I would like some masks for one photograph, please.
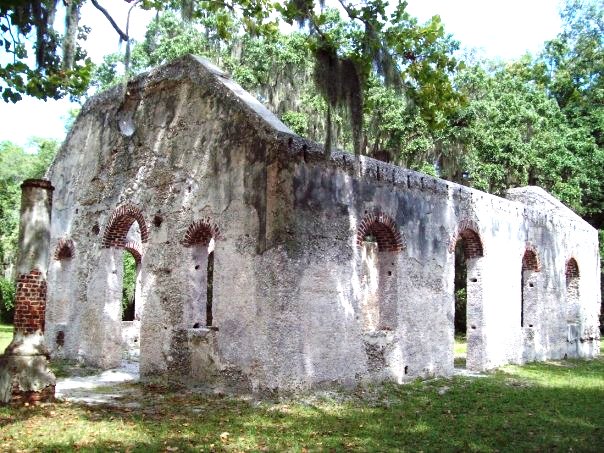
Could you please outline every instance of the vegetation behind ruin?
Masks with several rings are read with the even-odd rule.
[[[562,9],[563,29],[555,39],[544,43],[541,53],[506,62],[481,60],[472,52],[462,53],[437,15],[423,24],[407,13],[404,2],[388,13],[381,1],[373,0],[339,10],[309,7],[313,2],[287,1],[270,15],[268,2],[240,2],[239,13],[209,6],[206,2],[145,2],[144,7],[157,9],[156,19],[150,22],[144,42],[128,42],[127,51],[106,56],[103,63],[93,69],[79,46],[71,53],[73,80],[53,79],[53,83],[68,83],[62,91],[41,81],[37,91],[19,85],[7,66],[2,74],[4,95],[14,101],[18,91],[39,97],[58,97],[81,92],[85,80],[100,91],[135,74],[190,52],[207,57],[229,72],[244,88],[252,92],[295,132],[325,144],[327,154],[336,147],[408,167],[498,195],[510,187],[538,185],[552,193],[604,234],[604,81],[603,9],[601,2],[566,0]],[[7,141],[0,143],[0,261],[3,265],[0,318],[10,320],[12,265],[15,258],[20,182],[25,178],[42,176],[58,146],[49,140],[36,139],[32,154]],[[73,36],[73,28],[53,48],[45,47],[47,72],[30,72],[31,81],[47,77],[61,59],[61,45],[76,45],[87,30]],[[275,19],[304,26],[289,32],[277,26]],[[7,20],[25,20],[9,8],[0,11]],[[40,30],[41,22],[32,15],[28,27]]]

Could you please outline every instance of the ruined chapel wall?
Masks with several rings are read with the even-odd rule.
[[[107,367],[118,363],[122,351],[119,312],[124,244],[107,234],[110,224],[125,229],[129,224],[114,220],[119,207],[143,223],[133,245],[141,257],[136,311],[141,315],[141,371],[144,377],[160,373],[197,383],[232,381],[253,389],[292,389],[327,384],[451,374],[453,368],[454,256],[452,247],[464,228],[475,229],[485,256],[468,261],[471,295],[468,366],[480,370],[506,363],[565,356],[589,356],[597,353],[597,339],[587,340],[597,318],[597,236],[578,217],[557,214],[557,208],[540,212],[540,205],[504,199],[370,159],[337,152],[326,162],[321,148],[291,133],[222,73],[191,56],[136,79],[126,87],[94,98],[85,106],[49,174],[56,189],[51,230],[51,250],[59,250],[61,242],[72,241],[73,256],[50,261],[47,342],[54,352]],[[191,307],[196,273],[193,247],[184,243],[193,223],[203,221],[215,234],[213,329],[194,329],[194,325],[204,321],[202,307]],[[380,279],[388,279],[383,314],[367,313],[367,259],[377,251],[359,247],[359,232],[372,215],[391,226],[388,253],[380,255]],[[527,247],[535,247],[543,270],[532,276],[539,292],[525,321],[533,327],[520,327],[522,260]],[[581,273],[577,297],[568,303],[565,273],[568,256],[576,257]],[[577,341],[568,342],[569,314],[576,320]],[[57,333],[64,329],[63,347],[58,345]]]
[[[361,376],[373,375],[401,380],[412,376],[451,373],[453,364],[453,291],[454,257],[450,245],[460,224],[473,224],[482,239],[485,255],[469,264],[469,285],[476,285],[478,303],[468,312],[469,345],[474,345],[473,368],[488,369],[507,363],[569,355],[592,356],[595,352],[594,342],[587,341],[591,346],[570,353],[567,338],[567,307],[564,269],[566,257],[574,253],[585,266],[587,286],[596,277],[597,241],[593,231],[581,219],[540,212],[535,208],[362,157],[359,170],[350,155],[335,153],[330,162],[325,162],[311,148],[294,146],[289,157],[293,163],[286,171],[291,174],[294,213],[279,251],[291,261],[281,279],[300,290],[287,299],[299,326],[284,342],[303,351],[297,359],[300,380],[354,380]],[[363,333],[360,320],[360,252],[356,242],[358,226],[366,215],[379,212],[394,219],[405,244],[397,259],[397,324],[393,331],[382,333],[383,339],[368,338]],[[533,247],[539,255],[542,268],[535,281],[539,295],[531,327],[521,325],[521,274],[522,259],[527,247]],[[585,315],[586,339],[594,326],[595,293],[585,292],[579,304]],[[376,344],[382,357],[374,358]]]
[[[114,364],[121,358],[119,306],[108,307],[106,300],[119,300],[122,249],[102,248],[101,243],[111,215],[118,207],[126,204],[140,209],[148,230],[148,240],[142,244],[142,261],[140,265],[140,302],[145,304],[141,330],[141,369],[143,373],[161,372],[173,366],[179,374],[188,365],[186,357],[179,356],[178,330],[188,328],[191,320],[184,319],[183,306],[187,304],[191,250],[181,244],[192,222],[207,218],[220,228],[221,238],[216,241],[214,293],[216,316],[227,311],[221,304],[232,304],[233,314],[253,308],[253,273],[248,262],[257,250],[264,213],[263,191],[257,189],[264,186],[264,146],[241,112],[228,103],[218,103],[209,86],[179,82],[177,87],[160,85],[132,86],[120,110],[120,93],[94,100],[97,105],[85,107],[50,173],[51,179],[61,185],[53,215],[51,249],[66,237],[73,241],[75,252],[69,263],[72,276],[50,291],[50,303],[57,313],[67,290],[73,294],[66,322],[50,321],[50,339],[61,329],[66,330],[62,354],[106,366]],[[132,109],[130,121],[135,130],[130,135],[117,127],[125,107]],[[52,262],[55,282],[60,280],[63,261]],[[234,291],[234,280],[241,293]],[[242,129],[249,132],[242,138]]]

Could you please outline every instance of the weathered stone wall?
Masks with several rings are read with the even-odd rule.
[[[198,321],[185,316],[190,305],[191,272],[194,267],[192,249],[184,243],[190,226],[203,219],[221,228],[222,234],[216,241],[214,287],[215,311],[237,312],[239,306],[254,306],[252,259],[263,246],[265,153],[269,134],[276,134],[265,123],[241,109],[239,97],[222,86],[211,72],[201,71],[195,60],[165,68],[128,86],[126,94],[116,90],[91,100],[84,108],[50,172],[50,178],[58,184],[52,227],[52,248],[57,249],[60,240],[71,239],[75,250],[70,260],[53,260],[52,281],[68,282],[59,292],[59,286],[50,289],[51,312],[61,312],[58,306],[69,306],[69,316],[61,315],[64,322],[49,323],[49,341],[51,345],[59,330],[65,331],[62,354],[105,366],[115,365],[121,356],[120,315],[123,244],[119,241],[133,223],[141,228],[141,258],[137,296],[138,310],[145,308],[141,318],[141,368],[144,373],[162,372],[173,367],[179,375],[189,364],[179,338]],[[64,300],[67,293],[74,295],[71,301]]]
[[[560,204],[548,210],[540,210],[544,203],[557,203],[538,187],[512,191],[509,196],[517,201],[503,199],[363,157],[358,165],[350,155],[336,153],[330,162],[323,162],[320,151],[300,142],[289,157],[294,215],[284,230],[290,233],[282,245],[289,259],[299,264],[289,276],[288,286],[301,289],[297,295],[301,319],[316,319],[311,329],[290,342],[312,337],[316,339],[303,361],[313,363],[313,374],[333,379],[346,374],[350,380],[360,373],[384,377],[384,371],[372,365],[368,350],[375,350],[376,337],[382,337],[387,344],[382,348],[388,376],[400,380],[408,376],[451,373],[453,365],[453,286],[455,241],[470,227],[478,234],[483,256],[468,260],[468,368],[489,369],[503,364],[568,356],[589,357],[597,353],[598,260],[596,231]],[[389,276],[397,287],[397,325],[392,331],[378,329],[370,335],[362,332],[363,302],[362,248],[359,244],[358,232],[367,216],[380,215],[394,220],[396,231],[403,239],[404,249],[392,256],[397,271]],[[540,261],[539,272],[532,273],[526,284],[524,317],[521,321],[521,281],[523,257],[527,249],[533,250]],[[578,296],[573,298],[567,285],[566,264],[572,258],[581,263]],[[536,203],[519,203],[532,197],[540,200]],[[471,242],[465,256],[475,253]],[[576,329],[575,338],[569,333]]]
[[[487,369],[507,362],[597,354],[598,264],[596,231],[534,188],[510,193],[509,201],[370,159],[337,152],[326,162],[317,146],[298,138],[221,72],[193,57],[187,57],[136,79],[121,92],[118,88],[88,101],[48,175],[56,188],[51,234],[54,257],[50,265],[47,339],[55,353],[107,367],[117,364],[125,351],[120,314],[123,253],[131,252],[138,261],[136,311],[140,324],[140,364],[143,375],[163,374],[195,383],[228,383],[251,389],[289,389],[335,383],[352,384],[362,380],[403,379],[453,372],[453,304],[454,246],[463,237],[468,249],[468,368]],[[521,320],[522,265],[527,248],[534,252],[540,268],[525,277],[524,315]],[[209,254],[213,255],[211,327],[205,305]],[[566,268],[571,256],[578,263],[579,277],[566,289]],[[545,199],[551,208],[540,211]]]

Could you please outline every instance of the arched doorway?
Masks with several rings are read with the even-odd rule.
[[[148,241],[148,230],[141,210],[131,205],[123,205],[115,210],[108,222],[103,235],[102,248],[108,250],[107,258],[113,268],[107,279],[107,293],[104,312],[107,322],[113,325],[107,329],[116,337],[111,341],[105,341],[109,349],[114,348],[118,351],[107,351],[108,354],[120,354],[122,359],[138,360],[140,353],[140,326],[144,308],[140,294],[140,270],[142,259],[142,244]]]
[[[454,279],[453,286],[454,290],[453,343],[453,353],[454,367],[460,368],[479,369],[482,345],[481,331],[480,327],[482,307],[481,275],[480,270],[480,260],[484,255],[483,244],[478,232],[478,226],[473,221],[462,221],[459,226],[456,233],[450,242],[449,252],[454,253]]]

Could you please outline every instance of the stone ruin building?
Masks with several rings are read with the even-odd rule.
[[[486,370],[505,364],[568,357],[592,358],[599,353],[599,264],[597,231],[539,187],[513,188],[502,198],[365,157],[335,151],[326,160],[321,147],[298,136],[221,71],[203,59],[187,56],[88,100],[47,176],[55,188],[52,207],[45,341],[52,354],[108,368],[138,350],[142,377],[161,376],[191,383],[233,384],[249,390],[294,390],[331,384],[346,385],[369,381],[405,381],[411,378],[453,374],[455,246],[462,241],[467,267],[467,369]],[[134,321],[121,320],[123,254],[130,252],[137,262]]]

